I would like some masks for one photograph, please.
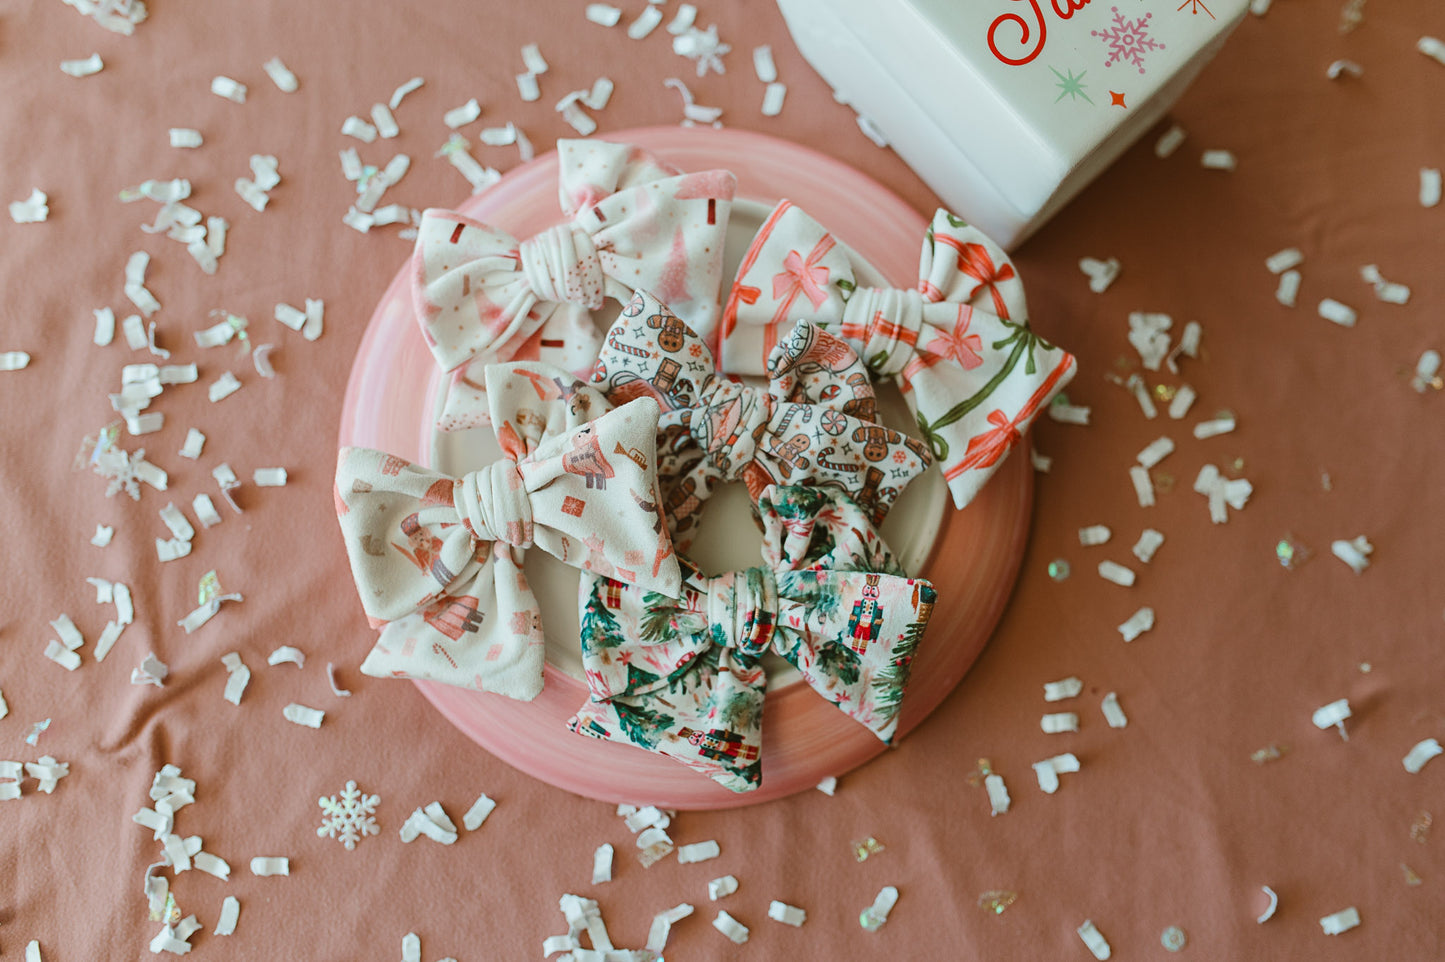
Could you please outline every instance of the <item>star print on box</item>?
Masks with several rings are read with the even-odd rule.
[[[663,593],[677,593],[680,576],[669,535],[658,513],[655,443],[659,410],[655,401],[645,397],[615,409],[599,392],[556,369],[534,362],[494,365],[487,370],[487,395],[503,458],[458,480],[378,451],[349,447],[340,452],[335,493],[339,518],[362,605],[382,634],[360,669],[369,676],[425,679],[529,701],[542,690],[544,649],[540,610],[522,571],[523,552],[534,545],[568,564]]]
[[[686,574],[680,599],[671,599],[602,578],[585,585],[582,625],[583,657],[591,698],[568,724],[575,733],[632,744],[674,758],[736,793],[755,789],[761,782],[762,719],[767,682],[760,658],[770,650],[798,669],[807,685],[887,743],[893,738],[913,659],[932,612],[937,593],[929,581],[865,570],[879,556],[866,514],[839,492],[795,487],[769,487],[758,502],[765,529],[764,565],[710,579],[683,562]],[[814,524],[805,535],[795,526],[799,515],[828,510],[854,533],[837,542],[835,523]],[[849,540],[867,556],[848,556]]]
[[[850,260],[823,226],[786,200],[778,205],[744,256],[723,323],[722,355],[725,369],[746,374],[756,370],[758,352],[773,340],[781,318],[806,318],[855,348],[875,377],[894,376],[934,457],[939,461],[957,508],[969,504],[1038,415],[1077,371],[1074,357],[1039,338],[1030,328],[1023,286],[1006,254],[981,232],[944,210],[937,211],[923,242],[917,289],[876,289],[857,286]],[[792,301],[780,312],[779,285],[768,291],[768,279],[793,275],[788,262],[810,266],[817,295]]]
[[[754,386],[729,379],[715,372],[713,356],[701,338],[652,295],[641,291],[622,312],[606,338],[592,379],[615,404],[641,396],[655,397],[664,410],[658,425],[658,466],[669,524],[679,551],[689,546],[704,502],[719,482],[743,479],[754,499],[770,484],[822,485],[843,490],[865,507],[874,523],[880,523],[908,480],[925,470],[932,460],[922,443],[876,423],[876,398],[864,365],[846,344],[805,321],[798,324],[769,357],[767,386]]]
[[[1165,45],[1149,36],[1148,31],[1152,13],[1147,13],[1142,17],[1135,19],[1126,18],[1116,7],[1111,7],[1113,15],[1113,27],[1102,31],[1091,31],[1091,35],[1102,39],[1110,51],[1104,64],[1105,68],[1117,62],[1127,61],[1137,68],[1141,75],[1145,73],[1144,57],[1149,52],[1165,49]]]
[[[1056,103],[1067,96],[1073,101],[1080,98],[1092,105],[1093,101],[1085,91],[1086,86],[1082,81],[1087,72],[1086,70],[1075,76],[1071,68],[1067,70],[1067,76],[1050,65],[1050,70],[1058,79],[1056,86],[1061,90],[1055,101]]]
[[[685,175],[635,147],[601,141],[563,140],[558,142],[559,194],[564,222],[526,241],[456,212],[435,209],[424,212],[412,261],[414,308],[425,339],[439,366],[448,372],[470,364],[465,375],[452,379],[457,396],[441,420],[443,429],[474,426],[484,420],[484,408],[476,396],[483,381],[481,365],[541,354],[549,346],[560,354],[549,355],[567,369],[585,369],[597,346],[585,313],[558,311],[566,303],[587,310],[599,310],[608,296],[625,303],[635,290],[645,287],[665,295],[698,330],[710,335],[715,322],[723,252],[735,181],[732,174],[720,169]]]

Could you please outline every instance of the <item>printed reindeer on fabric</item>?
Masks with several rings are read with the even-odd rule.
[[[753,790],[761,783],[762,718],[767,687],[761,656],[771,650],[796,667],[809,687],[886,742],[892,741],[914,654],[931,615],[936,593],[930,581],[904,577],[860,506],[833,489],[770,486],[758,501],[764,528],[763,565],[709,579],[685,561],[681,597],[673,599],[604,578],[583,579],[582,652],[591,698],[568,723],[576,733],[632,744],[673,758],[736,792]]]
[[[664,594],[678,593],[680,570],[658,510],[655,443],[659,407],[648,397],[616,408],[598,392],[560,370],[533,361],[491,366],[486,373],[487,400],[504,457],[480,470],[456,479],[370,448],[345,448],[340,451],[336,485],[337,510],[362,605],[382,634],[361,668],[371,676],[425,679],[529,701],[542,690],[545,655],[540,611],[522,570],[523,552],[534,545],[570,565]]]
[[[414,309],[437,365],[452,374],[438,428],[455,431],[486,424],[485,366],[502,361],[539,359],[585,376],[597,354],[600,338],[588,312],[602,307],[607,296],[626,303],[637,288],[665,291],[688,323],[710,335],[715,327],[725,238],[734,187],[734,176],[720,169],[686,175],[633,146],[598,141],[559,140],[559,197],[566,221],[521,243],[507,232],[450,210],[427,210],[423,216],[412,261]]]
[[[616,404],[642,395],[656,398],[664,412],[659,421],[658,457],[666,514],[679,550],[686,550],[695,534],[702,506],[719,482],[743,480],[754,501],[768,485],[818,485],[837,488],[859,503],[876,526],[908,482],[927,468],[932,460],[922,443],[876,423],[876,398],[863,364],[846,344],[809,323],[800,323],[769,357],[767,386],[746,385],[716,373],[712,354],[701,337],[650,292],[636,294],[606,336],[592,379]]]
[[[1075,358],[1038,337],[1030,329],[1022,284],[1006,254],[984,234],[946,211],[938,210],[924,239],[917,289],[877,289],[858,286],[850,254],[828,231],[789,201],[777,205],[746,253],[724,309],[720,358],[722,370],[740,374],[760,373],[778,341],[796,319],[808,319],[853,345],[875,377],[895,377],[948,483],[957,508],[969,504],[1038,415],[1077,372]]]

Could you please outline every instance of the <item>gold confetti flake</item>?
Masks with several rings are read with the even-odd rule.
[[[1407,865],[1401,862],[1401,866],[1406,884],[1410,886],[1417,886],[1422,884],[1423,879]]]
[[[1289,747],[1272,743],[1251,753],[1251,760],[1258,765],[1262,765],[1270,761],[1280,759],[1289,752]]]
[[[886,848],[875,838],[870,836],[860,841],[855,841],[850,844],[856,861],[863,862],[872,856],[883,852]]]
[[[1410,830],[1410,837],[1419,844],[1425,844],[1428,839],[1433,820],[1431,814],[1427,811],[1421,811],[1412,823]]]
[[[1018,892],[1006,890],[991,890],[983,893],[978,897],[978,905],[981,909],[996,915],[1000,915],[1018,899]]]
[[[1160,384],[1156,384],[1154,388],[1154,393],[1158,400],[1165,403],[1172,402],[1178,391],[1177,387],[1170,385]]]

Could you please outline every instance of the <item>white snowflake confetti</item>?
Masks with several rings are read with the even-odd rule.
[[[354,850],[356,843],[368,835],[378,835],[380,830],[374,818],[375,810],[380,800],[378,795],[366,795],[358,790],[356,781],[348,781],[339,796],[320,797],[317,802],[324,814],[323,823],[317,830],[317,836],[335,838],[349,850]]]

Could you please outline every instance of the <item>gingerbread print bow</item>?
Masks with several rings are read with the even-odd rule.
[[[592,698],[568,724],[574,732],[629,743],[672,757],[738,793],[760,785],[761,722],[767,685],[761,656],[770,649],[798,669],[807,685],[887,743],[893,737],[914,654],[929,620],[936,595],[929,581],[856,569],[859,559],[836,558],[849,567],[796,569],[808,556],[834,553],[837,547],[808,546],[808,539],[788,538],[778,513],[814,509],[817,504],[789,505],[799,488],[769,489],[763,512],[781,522],[768,528],[773,563],[713,578],[701,575],[685,561],[682,597],[674,600],[605,579],[594,579],[582,611],[583,657]],[[868,521],[855,506],[849,527],[868,526]],[[846,515],[845,498],[829,493]],[[800,495],[815,502],[817,493]]]
[[[655,468],[657,404],[648,398],[615,408],[593,389],[544,364],[495,365],[487,371],[487,396],[504,457],[480,470],[456,479],[373,449],[343,448],[339,455],[336,489],[337,510],[363,608],[382,633],[361,669],[371,676],[427,679],[529,701],[540,692],[545,658],[540,612],[522,570],[523,551],[534,545],[568,564],[664,594],[678,592],[680,570],[659,515]]]
[[[645,395],[656,398],[664,411],[659,423],[659,468],[667,515],[680,551],[690,543],[703,503],[719,482],[743,479],[754,499],[770,484],[817,484],[842,490],[866,508],[874,524],[879,524],[902,489],[932,462],[924,444],[876,423],[876,399],[864,365],[845,343],[806,322],[799,323],[769,358],[767,386],[749,386],[718,374],[705,342],[651,293],[640,291],[629,303],[605,338],[592,379],[614,403]]]
[[[423,216],[412,264],[414,308],[430,349],[441,369],[449,371],[473,359],[506,360],[547,321],[559,303],[571,303],[596,311],[608,296],[626,303],[635,289],[662,291],[698,329],[711,333],[715,325],[724,243],[735,182],[733,175],[719,169],[684,175],[633,146],[598,141],[559,140],[559,197],[566,221],[526,241],[453,211],[429,209]]]
[[[1045,342],[1030,330],[1022,285],[1006,254],[981,232],[944,210],[938,210],[923,243],[917,290],[858,287],[849,253],[817,222],[786,200],[776,207],[746,253],[724,311],[720,357],[724,371],[756,374],[786,326],[797,318],[810,319],[855,347],[876,377],[894,376],[948,482],[956,507],[968,505],[1036,417],[1077,372],[1072,355]]]

